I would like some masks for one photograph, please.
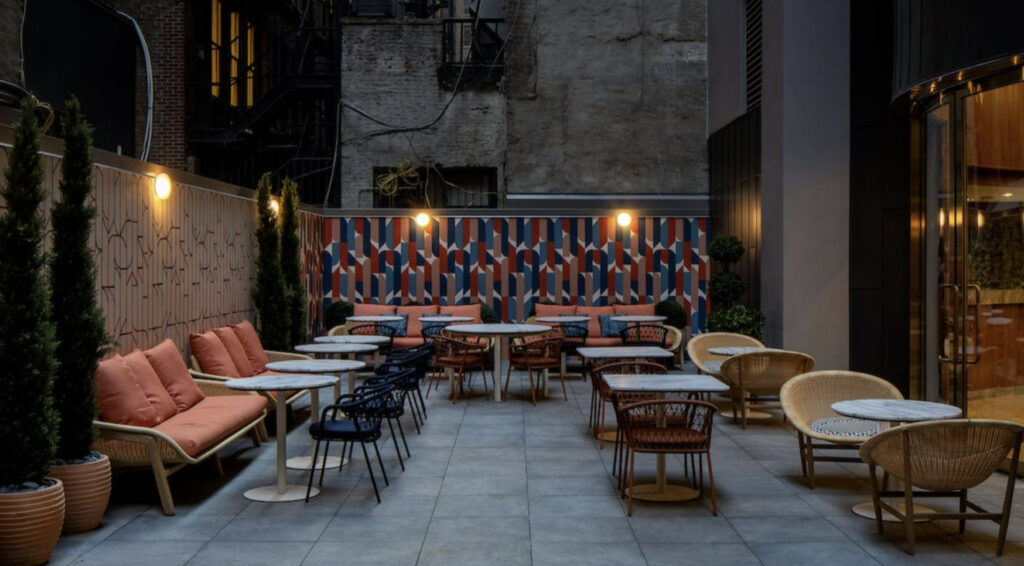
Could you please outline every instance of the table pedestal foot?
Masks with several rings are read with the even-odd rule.
[[[675,484],[667,484],[662,486],[657,483],[636,485],[632,489],[632,497],[639,500],[656,502],[677,501],[687,501],[699,498],[699,491],[689,487]]]
[[[597,435],[597,438],[605,442],[611,442],[613,443],[617,441],[618,433],[617,429],[609,429],[601,432]]]
[[[770,413],[754,410],[747,410],[747,420],[767,420],[772,419],[773,415]],[[724,418],[733,419],[734,411],[732,408],[720,410],[718,414]],[[735,418],[739,421],[740,417],[740,413],[735,413]]]
[[[287,485],[283,493],[279,491],[277,486],[269,486],[259,487],[248,490],[244,493],[244,497],[252,501],[269,502],[283,502],[300,501],[305,499],[307,486],[303,485]],[[310,493],[310,498],[318,496],[320,492],[317,487],[313,487]]]
[[[855,505],[852,508],[853,513],[859,516],[873,520],[875,519],[874,507],[872,501]],[[934,510],[916,503],[914,507],[915,513],[915,523],[926,522],[931,521],[931,518],[925,516],[923,517],[918,515],[925,514],[934,513]],[[887,511],[883,507],[882,514],[882,519],[884,522],[897,523],[902,523],[902,521]],[[903,503],[892,505],[901,511],[901,513],[905,513],[906,509]]]
[[[286,468],[294,470],[309,470],[313,468],[312,461],[312,456],[301,456],[291,458],[286,461]],[[339,468],[342,463],[342,457],[328,456],[326,459],[326,468],[331,469]],[[321,468],[325,458],[321,455],[315,467],[317,469]],[[346,458],[343,463],[348,464],[348,460]]]

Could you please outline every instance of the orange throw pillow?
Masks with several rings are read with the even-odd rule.
[[[651,316],[655,315],[655,304],[637,304],[635,305],[613,305],[614,313],[617,314],[637,316]]]
[[[577,314],[591,316],[588,325],[588,338],[595,338],[602,337],[599,315],[607,315],[614,314],[613,307],[609,306],[593,306],[589,307],[581,306],[577,306]]]
[[[468,304],[470,305],[448,306],[440,306],[440,314],[444,315],[445,314],[453,316],[466,317],[473,317],[472,323],[481,323],[481,305],[477,304]]]
[[[246,352],[240,340],[231,327],[220,327],[212,330],[220,339],[228,353],[234,365],[241,377],[249,377],[254,375]]]
[[[153,407],[159,423],[174,415],[178,412],[177,405],[165,389],[161,381],[153,369],[144,353],[136,349],[129,354],[122,357],[123,360],[135,376],[137,382],[145,394],[148,401]]]
[[[243,321],[231,327],[241,343],[244,349],[254,376],[267,370],[266,365],[269,361],[254,326],[248,320]]]
[[[143,352],[159,378],[163,386],[174,401],[179,412],[183,411],[193,406],[205,397],[187,369],[181,356],[174,344],[169,338],[158,345]]]
[[[100,419],[110,423],[149,427],[156,426],[160,421],[155,410],[149,401],[131,369],[120,356],[115,355],[101,362],[94,376]]]
[[[190,343],[192,352],[199,364],[203,373],[226,377],[241,377],[222,341],[215,333],[209,331],[202,334],[190,334]]]
[[[577,309],[576,305],[561,305],[539,304],[539,303],[535,305],[535,317],[543,317],[569,315],[577,314]]]
[[[409,314],[408,319],[406,336],[411,337],[422,337],[422,323],[419,318],[425,315],[438,314],[438,307],[435,305],[428,305],[426,306],[402,306],[397,308],[397,314]]]
[[[361,303],[354,304],[353,315],[356,316],[371,316],[395,314],[397,308],[393,305],[367,304]]]

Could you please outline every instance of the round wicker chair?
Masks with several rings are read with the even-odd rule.
[[[959,501],[959,513],[928,513],[930,519],[954,519],[959,521],[959,532],[963,534],[965,519],[989,519],[999,524],[996,555],[1002,555],[1008,527],[1024,429],[1021,425],[1005,421],[957,419],[924,422],[900,426],[882,432],[865,441],[859,452],[862,459],[869,465],[877,530],[883,534],[882,509],[888,511],[903,521],[909,554],[914,555],[915,530],[914,497],[956,497]],[[967,498],[967,490],[979,485],[992,475],[1006,460],[1008,453],[1011,460],[1001,514],[990,512]],[[876,477],[876,467],[881,467],[885,473],[906,482],[903,490],[888,491],[883,484],[880,489]],[[881,498],[903,496],[906,514]]]
[[[815,486],[814,462],[861,462],[860,458],[855,456],[816,456],[813,450],[856,450],[864,441],[883,429],[886,424],[840,416],[830,409],[833,403],[846,400],[863,399],[903,399],[902,394],[894,385],[878,377],[869,374],[849,371],[827,370],[805,373],[792,378],[782,386],[779,396],[784,413],[796,430],[799,444],[802,472],[812,490]]]
[[[763,343],[756,339],[742,334],[717,332],[713,332],[695,335],[687,342],[686,349],[688,355],[701,373],[717,376],[720,372],[721,363],[730,357],[711,354],[707,350],[713,347],[745,346],[764,347]]]
[[[780,408],[780,405],[764,398],[777,396],[785,383],[792,378],[813,369],[814,360],[811,356],[798,352],[782,350],[770,350],[761,352],[753,352],[730,357],[721,364],[720,379],[730,386],[730,395],[733,407],[733,420],[738,414],[742,428],[746,429],[747,413],[752,409]]]

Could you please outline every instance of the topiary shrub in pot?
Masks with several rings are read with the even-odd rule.
[[[664,324],[686,331],[688,322],[688,318],[683,306],[673,299],[668,299],[660,302],[655,305],[655,315],[666,317]]]
[[[729,332],[743,334],[759,340],[763,339],[763,326],[765,322],[765,317],[759,310],[749,308],[743,305],[735,305],[725,310],[714,311],[708,315],[708,330],[714,332]]]
[[[296,183],[290,179],[284,179],[280,219],[281,249],[280,260],[285,289],[284,297],[288,314],[288,326],[287,339],[289,347],[307,342],[306,313],[306,289],[302,282],[301,251],[299,232],[299,200]]]
[[[57,367],[54,330],[50,315],[49,292],[45,279],[44,224],[39,208],[45,196],[42,187],[43,173],[38,126],[34,114],[37,105],[32,97],[27,97],[22,103],[0,195],[6,207],[0,215],[0,357],[0,391],[3,401],[0,411],[0,564],[7,566],[34,566],[48,561],[56,544],[64,518],[65,502],[63,485],[59,480],[47,478],[56,450],[58,416],[53,407],[52,384]]]
[[[51,209],[52,249],[49,264],[50,271],[52,316],[58,341],[56,352],[60,367],[54,376],[54,405],[60,416],[58,451],[50,475],[63,481],[67,506],[63,529],[65,533],[85,532],[99,526],[108,503],[111,489],[111,468],[108,456],[90,450],[94,437],[93,421],[97,414],[94,374],[108,345],[103,314],[95,298],[95,269],[92,252],[88,244],[96,208],[87,203],[92,187],[91,129],[84,119],[79,102],[73,97],[67,104],[62,122],[65,147],[61,168],[60,196]]]
[[[714,308],[707,318],[707,329],[712,332],[733,332],[747,335],[760,340],[765,319],[763,314],[758,310],[736,303],[742,296],[746,289],[741,277],[731,272],[732,265],[739,260],[744,251],[742,242],[734,236],[723,235],[713,238],[708,247],[709,256],[719,264],[722,270],[711,277],[708,286],[708,295]]]

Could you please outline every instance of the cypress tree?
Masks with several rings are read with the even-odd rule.
[[[43,174],[38,125],[35,118],[36,102],[32,97],[26,97],[21,106],[21,113],[14,132],[14,141],[4,173],[6,181],[0,192],[7,208],[0,216],[0,360],[0,469],[0,487],[29,482],[40,483],[49,470],[56,450],[58,415],[53,407],[52,392],[53,377],[57,369],[54,328],[50,316],[49,291],[44,278],[45,258],[42,247],[44,236],[44,220],[39,208],[45,196],[42,186]]]
[[[95,292],[95,268],[92,252],[88,244],[96,208],[86,203],[92,188],[91,128],[84,119],[78,100],[73,96],[67,104],[62,122],[65,147],[59,196],[51,211],[53,253],[49,263],[50,271],[52,316],[58,341],[56,352],[60,367],[54,377],[54,405],[61,417],[56,458],[66,461],[80,459],[90,452],[94,434],[92,423],[97,413],[93,375],[108,343],[102,310],[98,307]]]
[[[265,173],[258,182],[257,197],[257,226],[256,235],[258,250],[256,276],[256,285],[253,292],[253,298],[258,317],[257,329],[263,346],[270,350],[287,350],[289,325],[284,282],[280,260],[280,243],[277,218],[271,207],[271,188],[270,173]]]
[[[299,230],[299,201],[296,182],[285,178],[282,191],[281,222],[281,266],[285,284],[289,322],[288,342],[290,346],[306,342],[306,290],[302,282],[301,252]]]

